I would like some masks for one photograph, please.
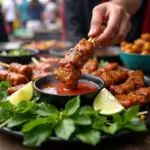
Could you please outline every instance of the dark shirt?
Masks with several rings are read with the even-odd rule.
[[[100,4],[100,0],[65,0],[65,13],[66,19],[65,17],[66,22],[67,34],[67,40],[75,42],[75,43],[79,41],[80,39],[84,37],[87,38],[90,27],[90,24],[92,15],[92,11],[95,6],[99,4]],[[143,2],[142,6],[138,12],[131,18],[132,28],[126,39],[126,40],[131,42],[140,36],[141,32],[141,28],[144,16],[144,12],[146,5],[146,1],[148,0],[143,0]]]
[[[41,13],[43,12],[44,8],[42,4],[41,3],[37,3],[34,7],[33,9],[30,4],[29,2],[27,6],[28,18],[29,16],[28,20],[41,20]]]

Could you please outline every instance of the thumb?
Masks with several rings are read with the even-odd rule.
[[[98,5],[100,6],[96,6],[93,10],[92,16],[91,25],[89,33],[88,32],[89,37],[94,37],[98,36],[101,32],[101,27],[103,20],[103,19],[105,15],[106,10],[105,5]]]

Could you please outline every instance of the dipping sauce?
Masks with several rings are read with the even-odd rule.
[[[45,85],[41,87],[41,90],[47,93],[62,95],[79,95],[93,92],[97,90],[98,88],[94,83],[87,81],[83,80],[79,80],[77,89],[71,90],[70,89],[66,89],[63,83],[59,81],[45,84]]]

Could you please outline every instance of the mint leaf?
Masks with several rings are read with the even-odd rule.
[[[124,127],[131,130],[140,132],[143,131],[147,131],[146,125],[145,125],[143,121],[138,118],[133,118],[131,121],[124,125]]]
[[[9,119],[13,114],[12,112],[5,110],[4,109],[0,107],[0,123],[1,123]]]
[[[100,132],[95,130],[92,130],[87,132],[76,134],[76,138],[83,142],[83,143],[92,144],[90,145],[95,145],[99,143],[100,141],[101,135],[100,137]]]
[[[80,108],[79,109],[78,111],[80,115],[89,115],[87,116],[95,114],[95,112],[92,106],[84,106]]]
[[[54,114],[58,115],[59,113],[58,109],[52,105],[50,104],[45,103],[41,103],[37,105],[36,115],[37,114],[40,116],[45,116],[43,117],[48,116]]]
[[[25,101],[21,101],[17,106],[16,109],[15,109],[17,113],[21,113],[22,114],[27,112],[32,109],[35,105],[35,102],[33,101],[29,101],[23,100]]]
[[[103,131],[107,133],[112,135],[116,133],[118,129],[118,127],[117,123],[110,123],[109,126],[105,126],[107,125],[103,126],[102,130],[103,128]]]
[[[98,130],[102,130],[102,128],[105,124],[106,123],[108,122],[106,117],[102,116],[101,116],[97,117],[97,118],[93,120],[92,127],[94,129]]]
[[[28,132],[35,128],[36,127],[40,125],[49,124],[55,123],[57,118],[52,116],[51,117],[41,118],[36,119],[26,123],[23,127],[22,130],[22,132]]]
[[[5,91],[1,91],[0,94],[0,100],[1,100],[5,99],[8,95],[9,94]]]
[[[37,127],[32,130],[31,131],[24,134],[24,141],[23,143],[25,146],[34,147],[40,146],[41,144],[47,140],[48,140],[48,139],[51,135],[52,132],[51,127],[50,125],[41,125]]]
[[[66,116],[70,116],[74,114],[78,109],[80,106],[80,100],[79,96],[76,97],[67,102],[67,104],[66,104],[64,113]]]
[[[104,67],[110,63],[108,61],[104,61],[102,58],[99,63],[98,67]]]
[[[21,125],[22,124],[33,119],[34,119],[34,117],[30,115],[26,114],[22,114],[20,115],[18,114],[13,117],[11,119],[8,123],[7,127],[10,128]]]
[[[10,86],[11,88],[11,84],[7,81],[1,81],[0,84],[0,90],[7,90]]]
[[[0,101],[0,107],[1,107],[6,110],[10,110],[9,111],[13,110],[13,106],[10,102],[5,100],[6,101]]]
[[[125,115],[124,113],[124,118],[125,122],[127,122],[133,119],[134,118],[136,118],[137,114],[139,111],[139,106],[134,106],[126,110]]]
[[[71,117],[76,124],[81,125],[91,125],[92,122],[89,116],[81,115],[77,114],[79,115],[76,115],[72,117]]]
[[[68,140],[71,136],[75,130],[75,126],[73,120],[69,119],[65,119],[63,120],[56,125],[55,129],[55,133],[57,137],[65,140]]]
[[[113,115],[113,117],[114,121],[118,124],[122,124],[123,121],[121,115],[117,114]]]

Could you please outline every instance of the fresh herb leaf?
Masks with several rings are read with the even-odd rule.
[[[95,145],[99,143],[100,141],[101,135],[100,137],[100,132],[95,130],[93,130],[86,132],[77,134],[76,137],[78,139],[84,143],[91,144],[91,145]]]
[[[25,146],[34,147],[40,146],[41,144],[47,140],[49,140],[47,139],[51,136],[52,130],[52,129],[50,125],[41,125],[37,127],[32,130],[31,131],[24,134],[24,141],[23,143]]]
[[[29,101],[23,100],[25,101],[21,101],[17,106],[16,109],[15,109],[17,113],[21,113],[22,114],[27,112],[32,109],[35,105],[35,102],[33,101]]]
[[[124,113],[124,118],[125,122],[127,122],[133,119],[134,118],[136,118],[137,114],[139,111],[139,106],[134,106],[126,110],[125,115]]]
[[[124,125],[124,127],[131,130],[140,132],[143,131],[147,131],[146,125],[145,125],[143,121],[138,118],[132,118],[132,121],[131,119],[129,123],[128,121],[128,123]]]
[[[92,122],[89,116],[81,115],[78,113],[77,113],[71,117],[76,124],[81,125],[90,125]]]
[[[26,114],[20,114],[22,115],[18,114],[14,116],[13,116],[8,123],[7,127],[10,128],[21,125],[22,124],[33,119],[34,119],[34,117],[30,115]]]
[[[75,126],[73,120],[72,120],[68,118],[69,119],[65,119],[61,121],[56,125],[55,129],[55,133],[57,137],[65,140],[68,140],[71,136],[75,130]]]
[[[1,107],[6,110],[10,110],[9,111],[13,110],[13,106],[10,102],[5,100],[6,101],[0,101],[0,107]]]
[[[70,116],[74,114],[78,109],[80,106],[80,99],[78,95],[77,97],[76,97],[72,99],[66,104],[64,113],[66,116]]]
[[[30,121],[23,125],[22,132],[28,132],[32,130],[36,127],[40,125],[48,124],[52,124],[56,122],[57,118],[52,116],[44,118],[40,118]]]
[[[0,108],[0,123],[1,123],[9,119],[13,114],[13,113],[9,111],[4,109],[1,107]]]
[[[99,63],[99,67],[103,67],[107,66],[109,62],[108,61],[104,61],[102,58]]]
[[[43,102],[37,105],[36,115],[37,114],[40,116],[44,116],[45,117],[53,114],[58,115],[59,113],[58,109],[52,105],[51,104],[43,103]]]
[[[82,106],[84,107],[80,107],[78,111],[80,115],[87,115],[87,116],[95,114],[95,112],[92,106]]]
[[[1,81],[0,84],[0,90],[7,90],[10,86],[11,88],[11,84],[7,81]]]
[[[107,125],[103,126],[102,130],[103,128],[103,131],[107,133],[112,135],[116,133],[118,129],[118,127],[117,123],[110,123],[109,126],[105,126]]]
[[[5,99],[8,95],[9,94],[5,91],[1,91],[0,94],[0,100],[1,100]]]
[[[92,128],[98,130],[102,130],[102,128],[105,124],[105,123],[109,122],[107,121],[107,117],[103,116],[98,116],[100,117],[96,117],[96,119],[93,119]]]

